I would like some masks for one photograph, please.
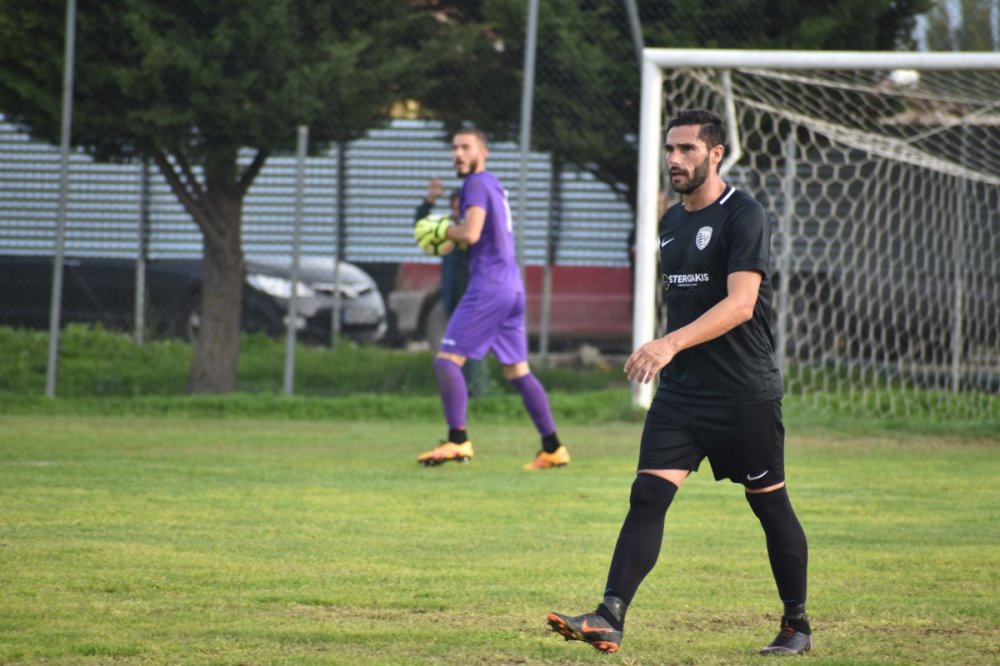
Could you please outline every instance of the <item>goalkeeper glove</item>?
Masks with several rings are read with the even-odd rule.
[[[414,227],[414,237],[419,247],[423,250],[433,243],[446,239],[446,230],[452,223],[451,219],[445,216],[437,219],[431,218],[425,218],[418,220]]]

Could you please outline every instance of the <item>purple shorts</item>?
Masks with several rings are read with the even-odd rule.
[[[474,359],[482,359],[491,349],[501,364],[508,365],[528,360],[526,335],[524,322],[525,298],[523,291],[470,289],[463,296],[451,317],[441,342],[440,351],[459,355]]]

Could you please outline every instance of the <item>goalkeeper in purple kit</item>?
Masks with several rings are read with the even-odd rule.
[[[525,294],[514,252],[512,221],[506,192],[494,174],[485,169],[488,152],[486,135],[478,129],[467,128],[458,131],[453,137],[452,150],[457,175],[465,179],[460,192],[460,219],[455,225],[445,221],[420,220],[413,233],[420,247],[445,239],[469,246],[469,281],[467,289],[450,319],[434,362],[444,414],[448,427],[448,438],[441,445],[420,455],[417,462],[430,466],[450,461],[467,461],[475,455],[466,428],[468,390],[461,369],[468,358],[481,359],[491,350],[500,362],[504,376],[521,395],[525,406],[541,438],[541,450],[525,469],[544,469],[566,465],[571,460],[568,451],[559,441],[545,389],[531,372],[527,359],[527,339],[524,316],[526,304]]]

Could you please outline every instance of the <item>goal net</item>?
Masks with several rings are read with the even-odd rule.
[[[636,347],[659,333],[656,198],[663,185],[663,143],[666,121],[684,108],[703,107],[723,114],[730,133],[722,178],[756,197],[771,214],[776,348],[788,395],[820,410],[840,405],[857,412],[904,416],[918,411],[959,410],[953,416],[996,419],[1000,387],[1000,54],[858,53],[646,49],[644,61],[639,170],[638,246],[634,340]],[[653,388],[635,386],[634,403],[648,407]]]

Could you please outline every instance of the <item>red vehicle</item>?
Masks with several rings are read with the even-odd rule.
[[[549,345],[554,349],[589,344],[610,351],[628,351],[631,345],[632,333],[632,274],[629,267],[558,265],[551,267],[551,290],[549,331]],[[434,348],[442,336],[448,320],[440,301],[440,265],[436,263],[400,263],[393,289],[388,298],[388,308],[395,316],[395,325],[400,335],[409,340],[426,339]],[[542,292],[544,267],[532,265],[526,269],[528,335],[536,341],[540,333],[542,321]]]

